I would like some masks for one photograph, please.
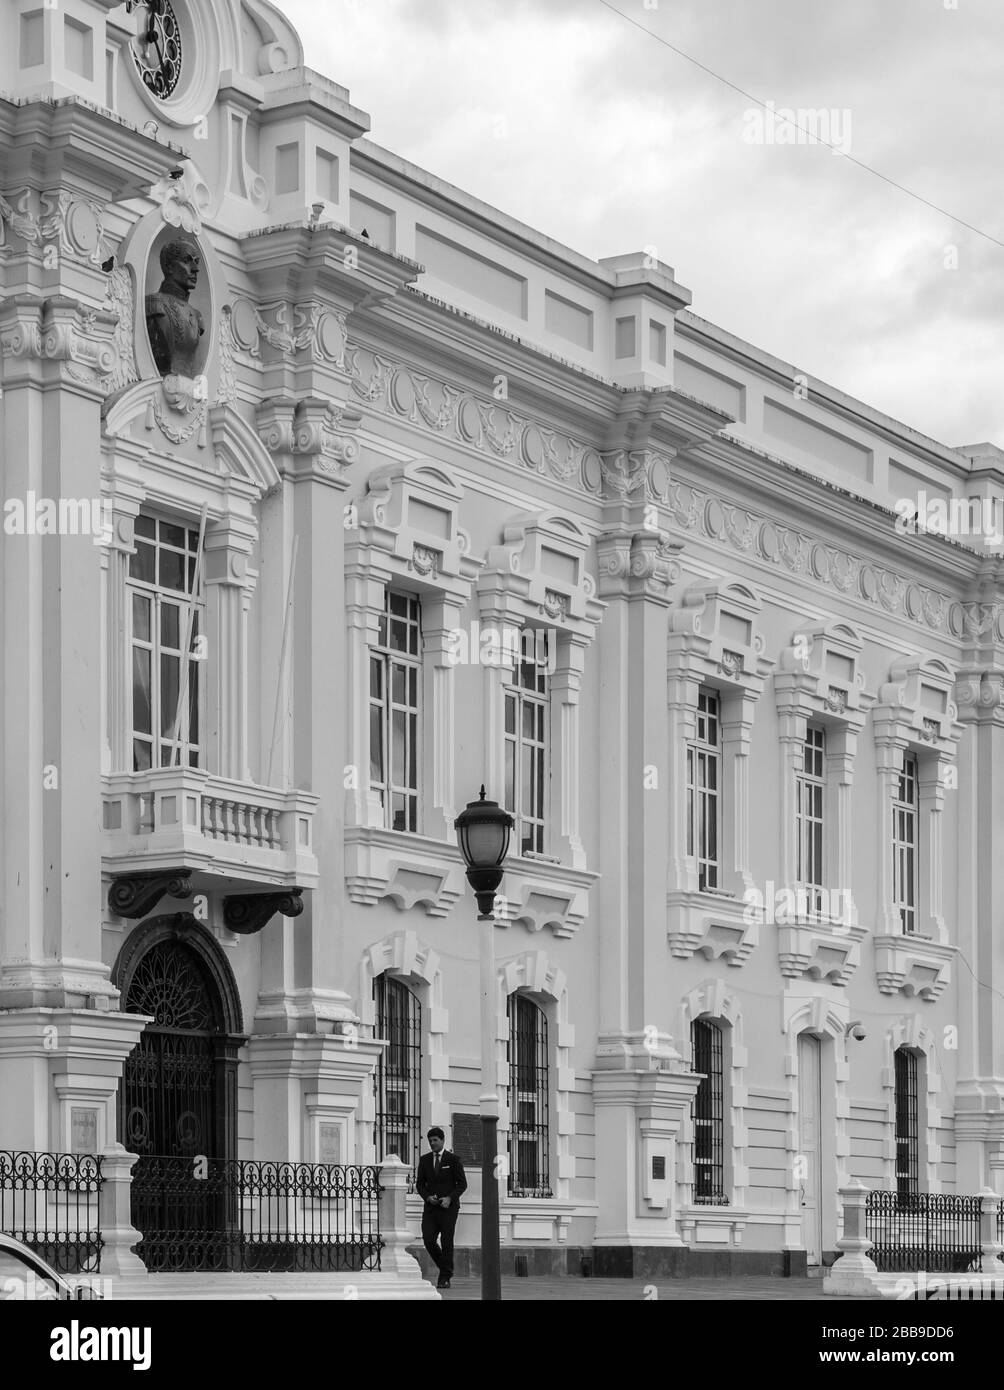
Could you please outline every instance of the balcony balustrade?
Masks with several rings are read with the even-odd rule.
[[[319,876],[313,848],[313,820],[319,797],[299,790],[284,791],[216,777],[199,769],[165,768],[142,773],[108,775],[103,780],[103,869],[112,875],[190,869],[194,888],[228,888],[254,884],[275,887],[311,887]]]

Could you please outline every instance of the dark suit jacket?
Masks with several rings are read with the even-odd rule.
[[[467,1182],[462,1163],[455,1153],[442,1149],[440,1153],[440,1174],[438,1180],[434,1178],[434,1155],[430,1152],[423,1154],[419,1161],[416,1184],[417,1191],[424,1201],[429,1196],[451,1196],[451,1208],[458,1208],[460,1196],[467,1189]]]

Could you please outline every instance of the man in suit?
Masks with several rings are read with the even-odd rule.
[[[444,1131],[434,1126],[427,1133],[431,1152],[421,1156],[418,1167],[416,1187],[425,1204],[422,1222],[422,1234],[425,1247],[439,1269],[438,1289],[449,1288],[453,1272],[453,1248],[454,1232],[459,1212],[459,1199],[468,1186],[460,1158],[444,1148]],[[437,1236],[441,1241],[441,1247],[437,1247]]]

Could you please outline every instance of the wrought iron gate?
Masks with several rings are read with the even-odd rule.
[[[230,1099],[223,1075],[226,1039],[218,996],[196,953],[177,940],[157,942],[139,959],[125,1001],[128,1012],[154,1016],[126,1063],[120,1094],[120,1135],[126,1148],[141,1155],[132,1175],[132,1223],[144,1236],[136,1251],[151,1271],[229,1268],[226,1252],[236,1216],[232,1194],[215,1178],[220,1162],[233,1156],[225,1151],[230,1128],[221,1112]]]

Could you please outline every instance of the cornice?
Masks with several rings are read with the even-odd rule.
[[[0,95],[0,141],[4,147],[4,176],[10,185],[25,183],[38,189],[44,184],[89,192],[111,202],[144,195],[152,184],[187,157],[182,147],[144,135],[132,124],[79,98],[39,99],[17,102]]]

